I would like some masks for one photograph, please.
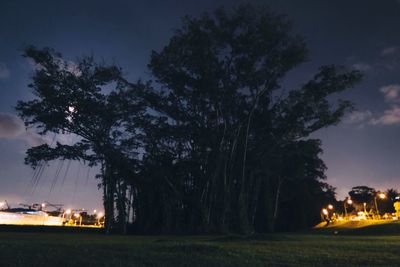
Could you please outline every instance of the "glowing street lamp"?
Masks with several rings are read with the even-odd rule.
[[[100,211],[97,215],[98,221],[98,225],[101,226],[100,222],[101,218],[105,215],[101,212]]]
[[[81,227],[82,223],[82,217],[79,213],[75,213],[74,216],[76,219],[79,219],[79,224]],[[76,226],[76,221],[75,224]]]
[[[384,198],[385,200],[386,196],[383,192],[379,192],[374,198],[375,205],[376,211],[378,218],[380,218],[380,215],[377,203],[377,197],[378,197],[383,200]]]
[[[347,199],[344,201],[345,218],[346,216],[347,218],[347,205],[345,204],[352,205],[353,201],[349,198],[345,198]]]
[[[333,208],[334,208],[332,204],[329,204],[328,207],[328,209],[333,210]]]
[[[71,214],[72,211],[70,210],[72,209],[67,209],[64,213],[63,211],[62,218],[64,223],[65,215],[66,214],[68,215]]]
[[[324,215],[328,215],[328,210],[324,208],[323,210],[322,208],[322,211]]]

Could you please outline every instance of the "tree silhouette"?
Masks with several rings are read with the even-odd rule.
[[[341,101],[332,106],[326,99],[331,95],[351,87],[362,78],[358,71],[346,71],[343,67],[323,66],[310,82],[297,89],[283,88],[282,81],[287,72],[306,60],[307,50],[302,39],[290,33],[291,26],[285,17],[273,14],[264,9],[256,9],[249,6],[241,6],[230,14],[219,8],[213,15],[206,14],[198,18],[186,17],[181,27],[160,52],[153,52],[149,66],[156,82],[146,93],[145,97],[160,122],[147,132],[158,132],[147,151],[157,151],[158,161],[151,152],[146,159],[152,162],[166,162],[168,171],[158,185],[165,183],[168,201],[159,212],[162,224],[171,223],[171,228],[176,227],[178,220],[187,219],[184,223],[194,230],[200,228],[206,231],[235,231],[244,233],[253,232],[257,212],[267,214],[269,229],[273,230],[279,211],[279,206],[287,179],[296,179],[298,174],[286,172],[290,168],[299,168],[307,162],[292,166],[291,155],[294,147],[316,130],[335,124],[351,106],[349,102]],[[176,213],[172,216],[178,219],[164,217],[173,206]],[[322,170],[311,179],[319,180],[324,178]],[[318,157],[320,150],[315,150],[311,156]],[[159,177],[156,172],[147,176]]]
[[[104,192],[104,202],[107,233],[114,225],[114,200],[118,199],[118,221],[125,226],[126,208],[120,203],[125,203],[126,187],[125,179],[135,177],[135,143],[132,143],[132,134],[127,139],[126,122],[122,119],[127,118],[126,113],[134,114],[133,116],[140,114],[141,107],[135,101],[129,101],[129,107],[123,104],[130,98],[125,97],[132,89],[122,77],[120,68],[113,65],[98,64],[90,57],[82,59],[74,64],[63,59],[60,54],[48,48],[40,49],[30,46],[25,49],[24,56],[33,60],[37,66],[32,82],[29,86],[37,98],[29,101],[19,101],[16,108],[28,127],[36,127],[40,134],[52,133],[59,134],[71,134],[79,137],[77,142],[70,144],[62,144],[58,142],[53,146],[46,144],[31,148],[27,152],[26,163],[35,168],[42,161],[50,161],[56,159],[82,160],[91,166],[100,164],[102,172],[99,176]],[[111,92],[105,93],[106,89]]]
[[[101,165],[107,229],[114,223],[114,207],[118,212],[119,226],[125,229],[127,212],[132,210],[133,228],[139,232],[185,232],[229,232],[246,233],[296,229],[314,224],[322,206],[334,200],[334,189],[324,182],[325,165],[319,156],[322,151],[320,140],[309,138],[315,131],[338,123],[351,104],[346,101],[327,101],[332,95],[352,87],[362,78],[359,72],[332,65],[321,67],[316,75],[299,87],[287,88],[284,84],[289,72],[307,59],[307,50],[303,39],[291,33],[291,23],[283,16],[274,14],[266,9],[243,5],[229,13],[221,9],[197,18],[185,17],[182,26],[160,52],[152,52],[149,66],[154,82],[129,83],[122,77],[120,68],[96,63],[90,58],[82,59],[73,69],[54,50],[29,47],[24,53],[39,66],[30,85],[36,96],[35,100],[18,103],[17,109],[28,126],[37,126],[40,132],[69,133],[77,135],[82,139],[74,144],[43,145],[28,150],[27,163],[35,167],[39,161],[49,161],[56,158],[82,160]]]
[[[376,189],[365,186],[356,186],[351,188],[353,189],[348,193],[351,198],[352,199],[354,204],[352,205],[356,205],[358,210],[364,210],[364,204],[362,203],[365,203],[371,207],[372,207],[372,203],[376,194]]]

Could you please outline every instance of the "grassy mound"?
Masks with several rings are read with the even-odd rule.
[[[363,221],[344,221],[340,222],[332,223],[328,225],[324,222],[319,224],[314,227],[314,231],[322,233],[344,234],[365,235],[400,235],[400,221],[376,220],[365,220]]]

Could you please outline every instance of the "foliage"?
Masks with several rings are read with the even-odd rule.
[[[140,104],[127,97],[128,91],[133,90],[122,77],[121,69],[113,65],[97,64],[92,57],[83,58],[75,64],[62,59],[60,54],[48,48],[40,49],[30,46],[25,49],[24,56],[34,61],[36,66],[36,70],[32,82],[29,86],[37,98],[29,101],[19,101],[16,108],[28,127],[36,127],[41,135],[49,133],[73,135],[78,137],[78,142],[66,144],[45,144],[31,148],[27,152],[26,163],[35,168],[41,164],[58,158],[68,160],[82,160],[91,166],[100,164],[102,169],[101,177],[104,194],[104,203],[107,215],[106,227],[111,227],[114,219],[114,198],[124,203],[126,192],[125,179],[135,179],[137,153],[136,152],[137,144],[136,133],[127,130],[133,125],[126,123],[125,118],[140,116],[142,109]],[[125,226],[125,212],[123,208],[118,210],[120,214],[119,218]]]
[[[372,188],[365,186],[354,186],[356,187],[352,187],[352,189],[349,193],[351,199],[359,203],[367,203],[371,202],[374,198],[376,194],[376,190],[373,188]]]
[[[386,198],[382,200],[379,201],[378,205],[380,205],[379,208],[382,214],[395,212],[394,206],[395,200],[396,202],[395,198],[399,196],[399,194],[397,190],[393,188],[390,188],[385,191]]]
[[[320,141],[309,137],[315,131],[338,123],[351,104],[347,101],[329,101],[333,95],[354,86],[361,78],[359,71],[351,71],[339,66],[322,66],[313,78],[298,88],[284,88],[283,81],[288,78],[288,72],[306,60],[307,50],[304,41],[291,33],[291,24],[284,16],[276,15],[265,9],[257,9],[250,6],[241,6],[230,14],[222,10],[196,18],[185,17],[182,26],[161,51],[152,53],[149,65],[154,81],[130,83],[123,78],[120,68],[97,63],[91,58],[83,58],[73,67],[52,50],[28,47],[24,53],[38,66],[30,86],[37,98],[31,101],[17,103],[17,109],[28,126],[36,126],[41,133],[71,133],[80,137],[80,141],[72,144],[43,145],[29,149],[26,162],[34,167],[40,162],[58,158],[84,161],[102,166],[101,176],[108,229],[114,225],[114,209],[117,210],[118,227],[126,230],[126,221],[131,219],[137,232],[230,232],[245,233],[281,230],[293,230],[311,225],[317,221],[321,207],[334,199],[334,189],[324,182],[326,168],[319,156],[322,152]]]
[[[307,50],[302,39],[290,33],[290,24],[285,17],[275,15],[264,9],[255,9],[249,6],[242,6],[230,15],[219,9],[212,15],[206,14],[197,19],[186,17],[181,28],[160,52],[153,52],[149,66],[156,82],[144,95],[156,118],[156,123],[145,129],[147,138],[144,165],[152,167],[146,169],[146,177],[155,180],[158,186],[146,192],[146,197],[154,197],[144,201],[164,203],[148,215],[154,218],[154,228],[166,228],[172,231],[187,229],[192,232],[203,231],[231,231],[245,233],[256,231],[273,231],[276,224],[286,225],[288,220],[294,221],[291,227],[309,225],[312,221],[300,217],[319,214],[322,203],[316,200],[332,197],[323,183],[325,166],[318,156],[321,152],[319,140],[306,139],[317,130],[339,122],[345,111],[352,107],[347,101],[340,101],[334,106],[327,101],[329,96],[352,86],[360,80],[360,73],[335,66],[323,66],[313,79],[297,89],[283,88],[282,81],[288,72],[306,59]],[[299,217],[288,215],[294,212],[296,206],[301,206]],[[286,209],[283,213],[278,210],[284,201]],[[303,189],[296,193],[296,186]],[[304,220],[308,223],[297,223]]]

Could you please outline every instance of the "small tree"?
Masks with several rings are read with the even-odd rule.
[[[366,203],[365,205],[369,205],[371,207],[372,204],[374,200],[376,193],[376,189],[365,186],[356,186],[351,188],[353,189],[348,193],[351,198],[356,206],[358,210],[363,210],[364,208],[364,203]]]
[[[130,101],[129,106],[125,104],[134,89],[122,78],[121,69],[114,65],[97,64],[92,57],[80,59],[77,63],[72,63],[63,59],[60,54],[48,48],[39,49],[32,46],[25,49],[24,56],[34,61],[36,68],[32,82],[29,86],[37,98],[29,101],[19,101],[16,108],[28,127],[36,127],[41,135],[49,133],[60,134],[71,134],[77,136],[79,141],[72,144],[63,144],[57,143],[53,146],[46,144],[31,148],[27,152],[26,163],[35,168],[42,161],[47,162],[56,159],[82,160],[91,166],[100,164],[102,171],[99,175],[104,194],[105,224],[108,233],[114,226],[114,201],[117,200],[118,220],[122,229],[125,229],[126,219],[126,199],[127,189],[126,178],[135,177],[136,159],[135,151],[137,144],[132,126],[132,117],[139,116],[142,108],[138,102]],[[127,138],[127,130],[130,126],[130,134]],[[130,125],[125,122],[130,118]]]

